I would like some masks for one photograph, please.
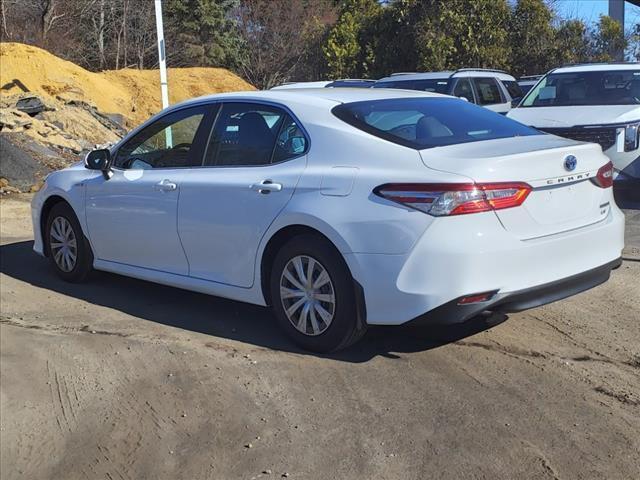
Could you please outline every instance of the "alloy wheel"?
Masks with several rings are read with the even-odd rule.
[[[280,298],[287,318],[298,331],[306,335],[313,336],[319,335],[326,331],[333,320],[336,308],[336,303],[333,283],[327,271],[319,261],[307,255],[300,255],[291,258],[285,266],[280,279]]]
[[[49,234],[51,254],[57,266],[64,272],[70,272],[75,268],[78,253],[76,236],[71,224],[65,217],[59,216],[52,221]]]

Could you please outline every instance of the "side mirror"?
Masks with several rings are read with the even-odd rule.
[[[102,172],[106,179],[110,178],[111,157],[109,149],[97,149],[99,150],[94,150],[88,153],[85,158],[85,168],[92,170],[98,170]]]

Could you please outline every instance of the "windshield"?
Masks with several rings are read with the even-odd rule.
[[[405,89],[447,94],[449,91],[450,81],[446,78],[441,78],[439,79],[393,80],[378,81],[373,86],[373,88],[384,88]]]
[[[452,98],[417,97],[368,101],[343,104],[333,108],[332,112],[340,119],[359,129],[386,140],[415,149],[422,149],[485,140],[543,134],[538,131],[489,110],[461,100]]]
[[[567,73],[550,73],[526,96],[520,107],[539,107],[599,105],[635,105],[640,104],[640,70],[618,70],[616,71],[599,71]]]

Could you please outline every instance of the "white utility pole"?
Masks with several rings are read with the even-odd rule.
[[[161,90],[162,106],[163,110],[169,106],[168,89],[166,63],[165,42],[164,37],[161,0],[155,0],[155,12],[157,32],[158,50],[159,60],[160,78]],[[166,129],[166,143],[167,148],[171,148],[173,143],[171,129],[170,127]]]

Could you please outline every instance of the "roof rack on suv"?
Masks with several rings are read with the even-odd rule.
[[[421,72],[395,72],[397,73],[392,73],[388,76],[395,76],[408,75],[417,74]]]
[[[536,75],[530,75],[518,77],[519,80],[531,80],[540,79],[545,74],[538,74]]]
[[[590,62],[580,63],[573,63],[565,64],[560,68],[571,67],[583,66],[606,65],[636,65],[640,64],[640,62],[626,62],[616,61],[614,62],[594,62],[588,63]]]
[[[504,71],[505,70],[486,68],[461,68],[456,70],[450,75],[452,76],[458,73],[467,71],[479,71],[490,72],[508,74],[508,72]]]

